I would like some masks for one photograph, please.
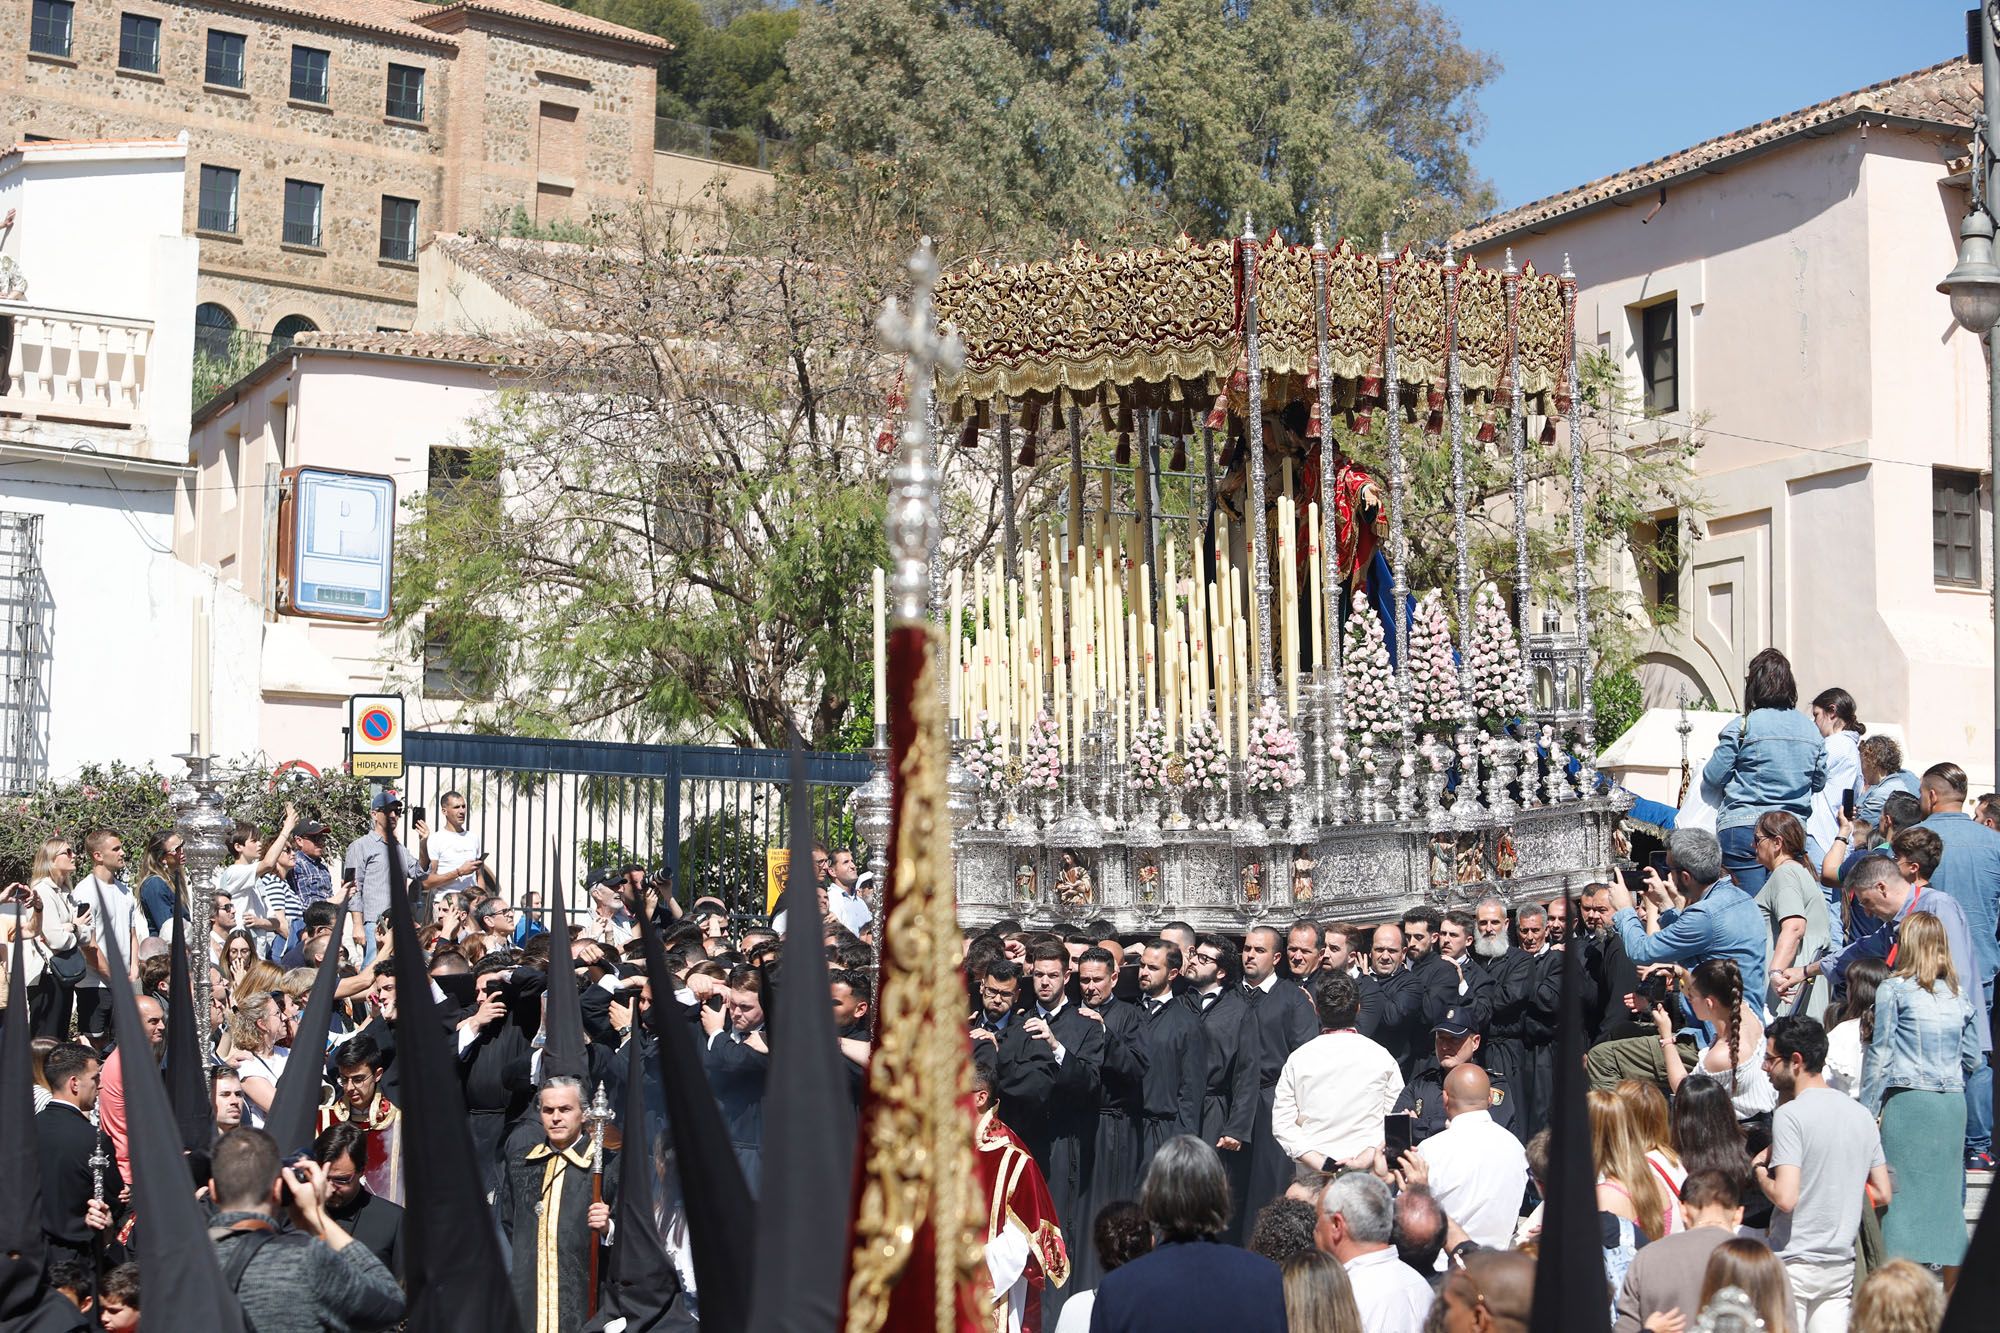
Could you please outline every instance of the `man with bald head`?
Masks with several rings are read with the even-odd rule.
[[[1415,1072],[1417,1050],[1422,1044],[1421,1017],[1407,989],[1410,974],[1405,964],[1405,934],[1400,924],[1389,922],[1376,926],[1370,936],[1366,964],[1360,979],[1364,1014],[1372,1014],[1371,1030],[1363,1031],[1384,1045],[1397,1060],[1406,1080]]]
[[[1529,1177],[1525,1149],[1514,1135],[1494,1121],[1491,1111],[1492,1085],[1485,1070],[1470,1061],[1448,1071],[1442,1087],[1448,1126],[1405,1157],[1409,1180],[1426,1175],[1430,1189],[1446,1212],[1474,1242],[1485,1247],[1504,1248],[1510,1244]]]
[[[1463,1266],[1450,1273],[1440,1291],[1441,1310],[1438,1322],[1444,1333],[1528,1333],[1535,1282],[1535,1261],[1521,1252],[1484,1250],[1469,1255]]]
[[[1257,1031],[1259,1100],[1250,1149],[1249,1177],[1244,1198],[1237,1203],[1241,1216],[1254,1217],[1264,1204],[1282,1194],[1295,1173],[1291,1158],[1276,1140],[1272,1129],[1276,1086],[1290,1054],[1321,1034],[1316,1006],[1297,985],[1281,980],[1285,939],[1275,927],[1257,925],[1246,934],[1242,952],[1245,998],[1249,1003]]]

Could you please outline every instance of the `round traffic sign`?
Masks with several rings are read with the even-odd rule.
[[[395,722],[388,710],[377,707],[366,710],[359,719],[358,725],[362,735],[371,743],[381,744],[390,739],[395,729]]]

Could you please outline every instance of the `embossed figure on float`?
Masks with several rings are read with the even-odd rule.
[[[935,395],[937,417],[955,426],[962,460],[997,460],[995,546],[975,551],[942,533],[951,594],[933,598],[964,815],[951,821],[960,922],[979,926],[1014,915],[1035,926],[1108,917],[1124,932],[1148,928],[1168,913],[1205,929],[1239,929],[1245,917],[1307,909],[1375,919],[1415,904],[1553,896],[1603,873],[1624,799],[1596,782],[1574,277],[1381,247],[1257,237],[1247,224],[1240,237],[1099,254],[1079,245],[1055,260],[998,267],[974,261],[937,278],[935,313],[964,349],[904,396]],[[1560,571],[1531,567],[1529,478],[1557,487],[1567,471],[1571,542]],[[1448,550],[1412,558],[1410,477],[1448,475]],[[1515,542],[1501,568],[1475,568],[1472,530],[1511,523]],[[1513,481],[1500,495],[1476,500],[1468,478],[1478,459]],[[1066,486],[1014,486],[1011,470],[1054,460]],[[1412,588],[1418,568],[1449,569],[1447,587]]]

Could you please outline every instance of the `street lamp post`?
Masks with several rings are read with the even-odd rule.
[[[2000,21],[2000,0],[1985,0],[1975,17],[1982,75],[1983,110],[1976,127],[1972,176],[1973,207],[1960,226],[1961,240],[1957,264],[1937,289],[1950,297],[1951,313],[1960,326],[1986,342],[1988,356],[1990,473],[1996,510],[1989,570],[1994,589],[1993,626],[1994,775],[2000,782],[2000,340],[1996,340],[1995,326],[2000,323],[2000,269],[1994,258],[1995,225],[1990,206],[2000,182],[1989,136],[1993,127],[2000,124],[2000,55],[1996,55],[1995,23]]]

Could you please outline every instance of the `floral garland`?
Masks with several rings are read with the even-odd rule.
[[[1191,791],[1210,792],[1222,790],[1227,780],[1228,765],[1219,728],[1211,717],[1201,716],[1189,727],[1183,748],[1184,778],[1186,787]]]
[[[1168,765],[1169,757],[1165,728],[1158,711],[1154,709],[1138,726],[1132,737],[1129,753],[1129,766],[1132,785],[1140,793],[1153,794],[1164,791],[1168,783]]]
[[[1472,651],[1473,697],[1477,714],[1498,726],[1527,715],[1531,707],[1525,682],[1520,649],[1512,619],[1498,590],[1491,583],[1480,587],[1475,606]]]
[[[1358,599],[1346,622],[1342,666],[1345,682],[1347,723],[1350,733],[1380,740],[1400,733],[1395,681],[1382,623],[1366,599]]]
[[[1047,712],[1042,712],[1025,738],[1021,787],[1025,791],[1055,792],[1059,790],[1063,771],[1061,749],[1054,721]]]
[[[1297,735],[1286,721],[1275,698],[1264,702],[1249,726],[1245,783],[1248,790],[1259,793],[1281,793],[1299,785],[1304,777]]]
[[[1463,703],[1458,666],[1441,593],[1433,589],[1418,604],[1411,629],[1411,659],[1412,712],[1420,729],[1434,736],[1449,736],[1462,721]]]
[[[964,766],[974,781],[976,790],[996,796],[1003,794],[1006,788],[1007,754],[987,714],[982,711],[974,722],[971,734],[965,743],[962,757]]]

